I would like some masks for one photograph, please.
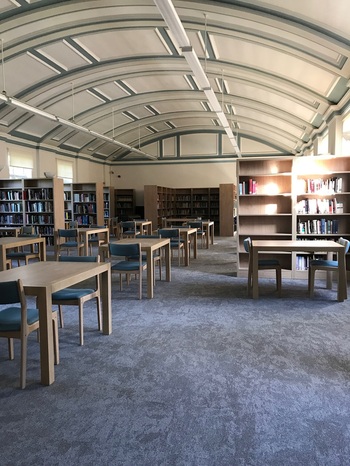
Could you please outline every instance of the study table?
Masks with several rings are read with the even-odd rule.
[[[197,230],[196,228],[184,227],[178,227],[178,229],[180,233],[180,235],[183,239],[184,246],[185,266],[189,266],[190,264],[190,245],[191,235],[194,239],[193,246],[193,256],[196,260],[197,256]],[[162,228],[166,230],[172,230],[177,227],[173,227],[175,228]]]
[[[253,299],[257,299],[259,295],[258,284],[258,259],[259,253],[266,252],[299,252],[318,253],[318,254],[326,252],[328,257],[333,253],[337,253],[338,267],[338,301],[344,301],[347,297],[347,290],[346,273],[344,247],[340,244],[334,241],[315,240],[278,240],[274,241],[270,240],[252,240],[251,248],[252,260],[252,291]]]
[[[148,220],[135,220],[136,227],[139,229],[141,234],[153,235],[152,234],[152,221]]]
[[[141,251],[146,252],[147,268],[147,298],[154,298],[154,267],[153,254],[158,250],[164,247],[165,253],[166,277],[166,281],[171,282],[171,265],[170,244],[170,240],[167,238],[139,238],[128,238],[115,241],[118,243],[130,244],[131,243],[141,243]],[[109,255],[109,245],[104,244],[99,247],[99,249],[101,260],[105,260]]]
[[[13,236],[17,237],[19,234],[21,230],[21,227],[0,227],[0,236],[3,237],[9,236],[13,237]]]
[[[8,250],[11,249],[20,247],[25,246],[38,244],[39,249],[40,261],[46,261],[46,243],[44,237],[26,237],[4,237],[0,238],[0,271],[6,270],[6,255]]]
[[[39,311],[40,333],[40,351],[41,381],[43,385],[50,385],[55,381],[54,364],[54,355],[52,321],[52,293],[96,276],[100,277],[102,309],[102,332],[107,335],[111,334],[112,330],[111,308],[110,269],[110,263],[98,263],[46,261],[44,262],[36,262],[31,264],[0,272],[0,281],[3,282],[21,279],[24,287],[25,295],[37,296],[37,306]]]
[[[90,228],[78,228],[79,235],[84,245],[84,253],[86,256],[89,255],[89,237],[93,235],[95,235],[99,237],[102,236],[104,237],[104,243],[108,244],[109,242],[109,231],[110,233],[109,227],[100,228],[96,228],[92,227]]]
[[[214,221],[208,220],[200,220],[196,218],[164,218],[163,221],[163,228],[166,228],[172,226],[170,225],[175,225],[179,224],[183,225],[189,222],[201,222],[203,226],[203,228],[206,234],[206,248],[208,249],[210,244],[213,245],[214,243]]]

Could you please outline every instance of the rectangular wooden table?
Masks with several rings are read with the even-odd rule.
[[[140,231],[141,235],[142,234],[152,235],[152,221],[148,220],[135,220],[136,226]]]
[[[33,238],[31,237],[2,237],[0,240],[0,271],[6,270],[6,254],[9,249],[11,249],[29,245],[33,245],[38,244],[40,257],[40,261],[46,261],[46,242],[44,237]]]
[[[98,236],[102,235],[104,238],[104,243],[108,244],[109,242],[109,233],[110,231],[108,227],[104,227],[106,228],[78,228],[78,231],[82,241],[84,245],[84,255],[89,255],[89,237],[93,235],[98,235]]]
[[[128,244],[133,243],[141,243],[141,250],[146,253],[147,261],[147,298],[154,298],[154,267],[153,254],[158,250],[164,247],[165,253],[166,275],[166,281],[171,282],[171,265],[170,242],[169,238],[134,238],[130,238],[122,239],[115,242]],[[100,245],[99,252],[100,250],[101,260],[103,260],[107,257],[109,257],[109,252],[108,245]]]
[[[197,222],[195,221],[202,222],[202,223],[204,230],[206,233],[206,248],[208,249],[210,245],[210,244],[214,245],[214,221],[208,220],[199,220],[196,218],[164,218],[163,221],[163,228],[166,228],[172,226],[170,225],[175,225],[179,224],[183,225],[189,222]]]
[[[0,227],[0,235],[1,237],[5,237],[9,236],[13,237],[13,236],[17,237],[21,230],[21,227]]]
[[[47,262],[37,262],[13,269],[0,272],[0,281],[4,282],[21,279],[23,283],[25,294],[37,297],[37,305],[39,310],[40,332],[40,348],[41,382],[45,385],[49,385],[53,383],[55,379],[54,366],[54,356],[52,322],[52,293],[85,280],[96,276],[100,277],[102,309],[102,332],[107,335],[112,333],[110,274],[110,263],[98,263],[45,261]]]
[[[344,247],[340,244],[334,241],[314,241],[302,240],[298,241],[290,240],[252,240],[251,250],[252,258],[252,288],[253,298],[257,299],[259,295],[258,284],[258,259],[259,253],[266,252],[300,252],[317,253],[326,252],[328,255],[332,253],[337,253],[338,259],[338,301],[344,301],[347,297],[347,290],[346,273]]]
[[[192,235],[194,239],[193,256],[196,260],[197,256],[197,250],[198,252],[197,243],[197,228],[178,227],[179,231],[184,243],[185,266],[189,266],[190,262],[190,243],[191,237]],[[176,229],[177,227],[173,227],[175,228],[164,228],[162,229],[169,230]]]

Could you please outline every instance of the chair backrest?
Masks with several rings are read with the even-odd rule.
[[[195,228],[199,230],[203,230],[203,222],[201,221],[194,221],[192,222],[188,222],[188,226],[191,228]]]
[[[68,238],[78,238],[78,229],[58,229],[58,235],[59,237]]]
[[[29,225],[27,226],[22,226],[20,230],[19,236],[31,236],[35,235],[35,231],[33,226]]]
[[[100,256],[98,255],[96,256],[59,256],[59,261],[68,262],[100,262]]]
[[[2,305],[20,303],[22,307],[26,305],[26,303],[22,283],[20,279],[12,281],[6,282],[0,282],[0,304]]]
[[[121,222],[120,223],[120,227],[124,230],[130,230],[135,231],[136,229],[136,225],[135,221],[123,221]]]
[[[342,245],[344,246],[345,250],[345,254],[347,254],[349,250],[350,242],[350,241],[344,238],[340,237],[338,242]]]
[[[71,229],[77,229],[78,227],[78,221],[70,221],[68,225],[68,228]]]
[[[176,239],[179,238],[180,234],[180,232],[179,228],[172,228],[170,229],[160,229],[158,230],[158,234],[163,238],[172,238]]]
[[[109,251],[111,256],[122,256],[126,257],[131,256],[140,256],[141,258],[141,244],[139,243],[121,243],[115,242],[117,243],[109,243]]]
[[[244,248],[246,252],[250,253],[251,245],[251,239],[252,238],[248,237],[243,240],[243,242]]]

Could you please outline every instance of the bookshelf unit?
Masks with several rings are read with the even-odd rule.
[[[69,228],[70,223],[73,221],[73,199],[72,184],[64,184],[64,210],[65,228]]]
[[[233,198],[228,204],[220,203],[220,197],[226,186],[230,186],[229,190],[234,196],[234,185],[229,184],[227,185],[220,185],[220,188],[172,188],[149,185],[144,186],[144,197],[145,217],[152,221],[154,228],[158,228],[162,227],[162,217],[185,218],[196,218],[209,219],[214,221],[215,228],[217,233],[219,232],[220,217],[225,218],[225,222],[232,223],[232,236],[233,234]]]
[[[129,220],[135,213],[135,195],[133,189],[115,189],[115,216],[118,217],[119,221]]]
[[[114,188],[112,187],[104,187],[103,189],[103,193],[104,215],[104,225],[108,227],[110,223],[110,219],[116,215],[114,215],[115,211],[115,197]]]
[[[254,239],[271,239],[276,241],[280,239],[305,240],[321,239],[338,240],[341,236],[350,240],[350,157],[315,156],[297,158],[237,160],[237,174],[239,182],[238,203],[238,275],[246,275],[248,266],[248,256],[243,247],[243,238],[250,236]],[[282,264],[284,275],[294,278],[306,278],[308,266],[311,255],[294,253],[286,255],[281,253],[278,257]],[[347,269],[350,270],[350,258],[347,256]],[[262,258],[273,258],[269,253]]]
[[[237,160],[238,195],[237,242],[238,274],[246,275],[248,270],[248,254],[244,251],[243,240],[249,236],[253,239],[286,240],[293,238],[292,177],[293,162],[291,158],[283,159],[269,159]],[[278,257],[284,269],[292,271],[292,255],[288,253],[281,253]],[[260,256],[265,259],[274,258],[276,256],[268,253]],[[266,271],[266,275],[269,276],[274,272]]]
[[[103,225],[104,223],[103,185],[104,183],[100,182],[98,183],[73,183],[72,188],[73,210],[73,220],[78,222],[78,226],[86,227],[92,224]]]
[[[234,209],[236,198],[236,188],[234,184],[221,184],[219,187],[219,203],[217,209],[219,213],[220,227],[220,236],[225,236],[229,237],[234,235],[234,215],[235,217]],[[211,199],[211,206],[213,207],[217,201],[216,199]],[[215,218],[212,214],[210,218]]]
[[[23,213],[24,206],[23,205],[23,180],[17,179],[10,180],[6,179],[7,180],[0,180],[0,227],[20,227],[24,224]]]
[[[338,240],[341,236],[350,240],[350,157],[341,157],[319,156],[296,159],[294,163],[295,181],[295,210],[296,214],[295,227],[295,236],[297,240],[311,239]],[[311,255],[307,254],[295,254],[295,276],[300,277],[305,275]],[[350,270],[350,258],[347,257],[346,269]]]

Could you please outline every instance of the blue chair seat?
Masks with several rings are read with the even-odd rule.
[[[120,261],[113,265],[112,264],[111,270],[116,270],[120,271],[121,270],[127,272],[134,271],[138,271],[140,266],[139,263],[140,262],[124,260],[126,261]],[[142,261],[143,264],[146,264],[146,262]]]
[[[13,307],[8,307],[0,312],[0,331],[19,331],[21,327],[21,308],[16,306],[11,306]],[[27,321],[28,325],[32,325],[39,320],[39,314],[38,309],[28,308],[27,311]]]
[[[85,289],[69,288],[65,288],[67,289],[60,290],[52,294],[52,300],[61,300],[59,301],[66,300],[79,299],[85,296],[95,292],[95,291],[96,290],[87,288]]]
[[[328,267],[332,267],[337,268],[338,266],[338,261],[330,260],[311,260],[310,262],[310,266],[315,266]]]

